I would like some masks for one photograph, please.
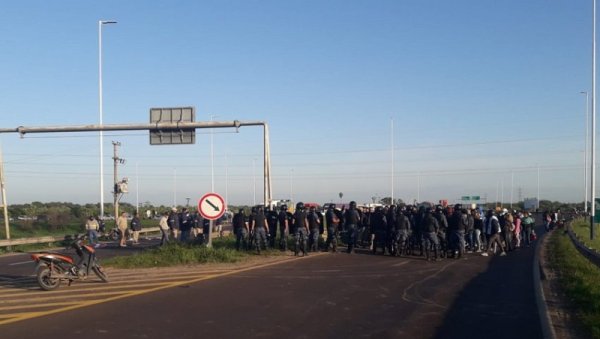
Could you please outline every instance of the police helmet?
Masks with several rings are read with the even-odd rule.
[[[351,209],[355,209],[356,207],[356,203],[355,201],[351,201],[349,205]]]
[[[336,208],[336,204],[332,203],[328,206],[328,209],[335,209]]]
[[[302,202],[298,202],[296,205],[296,209],[299,210],[303,210],[304,208],[304,203]]]
[[[288,209],[287,205],[283,204],[284,205],[280,205],[282,206],[280,207],[282,211],[286,211]]]

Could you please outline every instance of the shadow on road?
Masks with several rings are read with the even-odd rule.
[[[488,269],[471,280],[460,293],[448,311],[446,317],[436,333],[435,338],[471,338],[482,337],[487,339],[498,338],[542,338],[542,332],[535,297],[533,279],[533,258],[535,246],[528,247],[509,252],[505,257],[496,256],[492,257]]]

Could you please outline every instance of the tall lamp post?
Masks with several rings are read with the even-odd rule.
[[[585,94],[586,99],[585,122],[585,132],[584,155],[584,211],[587,212],[588,210],[588,158],[589,158],[588,154],[589,126],[588,127],[589,119],[589,95],[587,91],[582,91],[581,94]]]
[[[591,197],[590,230],[590,239],[594,240],[595,234],[594,225],[595,219],[595,182],[596,178],[595,174],[596,150],[596,142],[595,138],[596,128],[596,102],[595,98],[596,94],[596,0],[593,0],[593,27],[592,50],[592,98],[591,100],[592,108],[591,153],[591,175],[590,179],[591,183],[590,192]]]
[[[98,80],[99,92],[99,124],[102,125],[103,123],[103,98],[102,69],[102,26],[106,24],[116,24],[116,21],[110,21],[98,20],[98,44],[99,76]],[[104,190],[103,159],[103,131],[99,131],[100,141],[100,206],[100,217],[103,218],[104,216]]]

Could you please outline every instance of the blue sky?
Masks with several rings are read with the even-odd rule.
[[[0,128],[98,123],[98,19],[119,21],[103,27],[104,123],[146,123],[150,107],[196,106],[197,120],[264,120],[270,124],[274,197],[317,202],[339,201],[338,192],[344,192],[344,200],[366,201],[391,195],[391,118],[394,122],[394,196],[407,201],[448,199],[452,201],[465,194],[510,201],[511,185],[513,198],[537,196],[537,166],[540,170],[540,195],[545,199],[582,202],[585,97],[579,92],[591,90],[591,1],[394,0],[387,1],[6,1],[0,14]],[[68,134],[1,135],[9,203],[43,201],[99,202],[99,149],[97,133]],[[147,132],[105,133],[105,201],[111,201],[112,140],[123,143],[118,154],[128,162],[119,168],[120,176],[130,177],[130,194],[122,199],[130,203],[149,201],[155,204],[184,204],[187,196],[194,201],[210,190],[210,154],[208,130],[199,130],[195,146],[149,146]],[[253,203],[254,177],[257,183],[257,201],[262,201],[262,129],[250,126],[235,133],[231,130],[215,130],[215,189],[234,204]]]

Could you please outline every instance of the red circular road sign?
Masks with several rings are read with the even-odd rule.
[[[223,198],[219,194],[215,193],[207,193],[199,200],[198,205],[198,211],[204,219],[214,220],[218,219],[224,214],[225,210],[225,203]]]

